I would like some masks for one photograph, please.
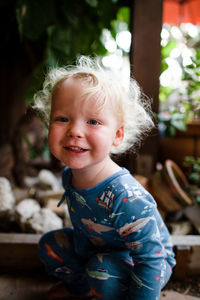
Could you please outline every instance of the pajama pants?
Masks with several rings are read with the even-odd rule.
[[[134,299],[132,291],[135,288],[139,288],[136,284],[134,287],[131,275],[134,267],[131,258],[129,255],[128,251],[119,251],[113,250],[109,252],[95,253],[87,261],[76,254],[73,247],[73,229],[67,228],[51,231],[42,236],[39,242],[39,255],[46,268],[48,274],[57,278],[62,281],[68,291],[73,294],[77,295],[82,295],[92,290],[94,294],[95,299],[110,300],[130,300]],[[171,271],[167,261],[164,261],[166,269],[161,289],[166,284],[170,277]],[[158,300],[158,297],[153,298]]]

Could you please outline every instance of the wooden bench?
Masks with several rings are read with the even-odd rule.
[[[37,234],[29,234],[7,233],[0,233],[0,269],[3,270],[39,270],[44,271],[44,266],[40,261],[38,256],[37,247],[38,242],[41,235]],[[177,264],[175,268],[173,277],[177,279],[184,279],[186,275],[200,275],[200,235],[186,235],[184,236],[172,236],[172,241],[176,255]]]

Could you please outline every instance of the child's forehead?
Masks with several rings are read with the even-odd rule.
[[[74,87],[75,85],[76,89],[79,88],[84,88],[82,87],[86,84],[83,84],[83,80],[77,79],[78,78],[68,77],[70,78],[66,78],[60,81],[57,86],[58,86],[59,89],[66,88],[66,89],[70,89]]]
[[[98,88],[96,88],[96,85],[93,85],[82,77],[71,77],[63,80],[56,86],[54,91],[53,93],[53,97],[59,95],[57,94],[69,96],[70,94],[72,99],[84,102],[98,106],[102,106],[106,105],[109,101],[106,96],[102,89]]]
[[[64,78],[55,84],[55,86],[53,87],[51,95],[52,99],[53,100],[54,100],[59,97],[74,98],[79,98],[80,96],[83,92],[85,88],[82,83],[82,81],[76,79],[69,77],[71,78]]]
[[[60,81],[55,90],[53,94],[53,98],[59,94],[63,96],[65,94],[68,98],[70,97],[72,101],[76,101],[81,102],[81,106],[83,105],[86,107],[92,107],[98,111],[96,112],[101,112],[105,109],[113,109],[113,103],[112,99],[103,86],[99,84],[97,79],[89,78],[93,74],[76,74],[76,76],[71,76]]]
[[[70,86],[73,85],[77,85],[84,88],[89,87],[93,87],[97,85],[97,79],[94,75],[87,73],[79,73],[75,74],[66,78],[63,78],[58,85],[63,86],[61,85],[66,85]]]

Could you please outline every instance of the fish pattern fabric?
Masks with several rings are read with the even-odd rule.
[[[63,281],[67,289],[76,294],[82,294],[92,289],[96,299],[110,300],[117,299],[137,300],[141,299],[158,300],[161,290],[170,278],[172,270],[176,263],[169,232],[160,215],[154,199],[125,168],[93,187],[88,189],[76,190],[71,186],[71,170],[67,167],[63,173],[63,184],[65,191],[59,205],[66,201],[68,206],[73,228],[69,229],[64,228],[60,230],[47,233],[41,239],[39,245],[39,254],[47,269],[48,273],[55,276]]]

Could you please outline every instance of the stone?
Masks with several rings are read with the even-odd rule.
[[[15,211],[16,221],[23,232],[28,232],[29,230],[29,226],[28,221],[36,212],[40,211],[41,208],[37,200],[29,198],[30,199],[25,199],[21,201],[17,206],[16,204]]]
[[[64,227],[72,227],[72,225],[71,221],[67,204],[63,203],[61,206],[57,207],[58,201],[57,199],[48,199],[45,204],[45,208],[47,208],[54,212],[55,213],[59,216],[64,220]]]
[[[10,213],[10,211],[13,211],[15,202],[14,196],[12,190],[10,183],[8,179],[4,177],[0,177],[0,214],[5,213],[3,214]]]
[[[51,171],[44,169],[43,169],[39,172],[38,177],[38,184],[40,188],[49,189],[53,189],[51,190],[56,191],[60,190],[61,186],[58,179],[57,178]]]
[[[9,232],[12,228],[13,223],[14,225],[15,219],[14,208],[15,202],[15,198],[12,191],[11,185],[8,179],[4,177],[0,177],[0,231],[5,232]]]
[[[8,179],[4,177],[0,177],[0,231],[4,232],[8,232],[12,227],[12,225],[15,221],[15,217],[14,210],[15,200],[10,183]]]
[[[188,221],[180,221],[178,222],[171,222],[170,221],[169,226],[171,229],[171,234],[174,235],[183,235],[192,234],[192,230],[193,231],[191,223]]]
[[[55,214],[55,213],[50,210],[46,208],[43,208],[33,214],[31,218],[27,220],[27,225],[29,228],[30,232],[39,233],[37,234],[42,234],[49,231],[62,228],[63,227],[63,223],[62,219]]]

